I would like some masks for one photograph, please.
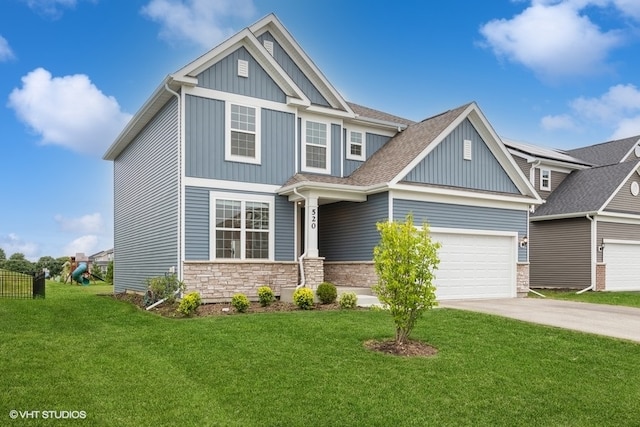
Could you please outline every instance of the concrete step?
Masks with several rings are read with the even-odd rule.
[[[357,298],[357,306],[360,307],[378,307],[382,308],[383,304],[380,302],[376,296],[368,295],[358,295]]]

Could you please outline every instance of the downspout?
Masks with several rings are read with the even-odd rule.
[[[296,290],[305,286],[306,285],[306,281],[304,269],[303,259],[306,257],[307,253],[306,236],[305,232],[305,238],[303,243],[304,247],[304,251],[298,259],[301,278],[300,284],[296,285]],[[294,186],[293,191],[297,196],[302,198],[305,202],[305,210],[307,203],[307,198],[297,191],[297,190]],[[306,217],[303,225],[306,226]]]
[[[530,182],[535,188],[535,168],[539,166],[541,164],[541,160],[537,160],[531,165],[529,176]]]
[[[146,308],[147,311],[150,310],[166,301],[170,297],[166,297],[154,303],[147,307]],[[182,293],[182,287],[181,287],[175,291],[173,295],[173,297],[175,297]]]
[[[577,292],[576,294],[581,294],[587,291],[595,289],[595,257],[598,254],[594,254],[595,246],[595,235],[594,231],[595,223],[594,219],[587,213],[586,217],[591,223],[591,264],[590,269],[591,267],[591,283],[588,287]]]
[[[182,197],[182,144],[181,103],[181,98],[180,94],[170,88],[166,81],[163,88],[176,97],[177,101],[177,111],[178,115],[177,119],[178,127],[178,169],[178,199],[179,201],[178,206],[177,243],[178,280],[182,280],[183,276],[182,255],[182,207],[183,209]],[[182,298],[182,288],[181,286],[174,296],[180,293],[180,298]],[[165,300],[163,300],[149,307],[149,309]]]

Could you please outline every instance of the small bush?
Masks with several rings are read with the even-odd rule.
[[[146,279],[147,289],[150,290],[154,298],[154,302],[166,298],[167,303],[171,303],[175,301],[175,294],[178,290],[183,289],[183,282],[179,281],[174,273],[170,275],[159,276]]]
[[[327,282],[322,282],[318,287],[316,291],[316,295],[322,304],[331,304],[335,302],[337,298],[337,291],[336,286],[331,283]]]
[[[293,294],[293,298],[294,302],[300,309],[307,310],[313,307],[314,303],[314,295],[312,290],[308,288],[300,288],[295,290]]]
[[[357,295],[353,292],[346,292],[342,294],[341,295],[339,299],[339,304],[342,309],[352,309],[356,307],[357,303]]]
[[[259,301],[261,305],[261,306],[265,307],[270,305],[274,300],[275,302],[275,296],[273,290],[268,286],[262,286],[258,288],[257,292]]]
[[[250,304],[249,300],[247,296],[241,293],[238,293],[233,296],[231,300],[231,304],[238,312],[242,313],[246,312],[250,305]]]
[[[186,316],[191,316],[197,309],[202,303],[200,295],[198,292],[190,292],[182,298],[177,309],[178,312]]]

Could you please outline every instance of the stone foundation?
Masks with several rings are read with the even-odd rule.
[[[337,286],[355,287],[370,288],[377,283],[378,280],[373,261],[364,261],[360,262],[325,262],[324,269],[325,280],[332,283]]]
[[[606,288],[606,264],[602,263],[597,263],[596,266],[596,279],[595,290],[598,291],[604,291]]]
[[[530,266],[528,262],[524,262],[520,263],[517,263],[517,268],[516,289],[518,297],[526,297],[529,292],[529,274]]]
[[[263,262],[259,261],[243,262],[198,262],[192,261],[184,263],[183,280],[185,284],[185,292],[196,291],[200,293],[203,302],[228,302],[235,293],[243,293],[251,300],[257,300],[257,288],[265,285],[270,286],[276,295],[280,295],[282,287],[297,286],[299,277],[298,270],[298,262]]]
[[[325,281],[324,258],[319,257],[317,258],[304,258],[303,263],[305,279],[305,287],[313,289],[317,289],[318,285]]]

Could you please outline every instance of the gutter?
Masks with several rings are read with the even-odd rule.
[[[595,238],[596,238],[594,234],[595,222],[594,218],[587,213],[586,217],[591,223],[591,280],[591,284],[586,288],[575,293],[577,294],[581,294],[587,291],[591,290],[595,290],[595,259],[594,255],[595,249]]]

